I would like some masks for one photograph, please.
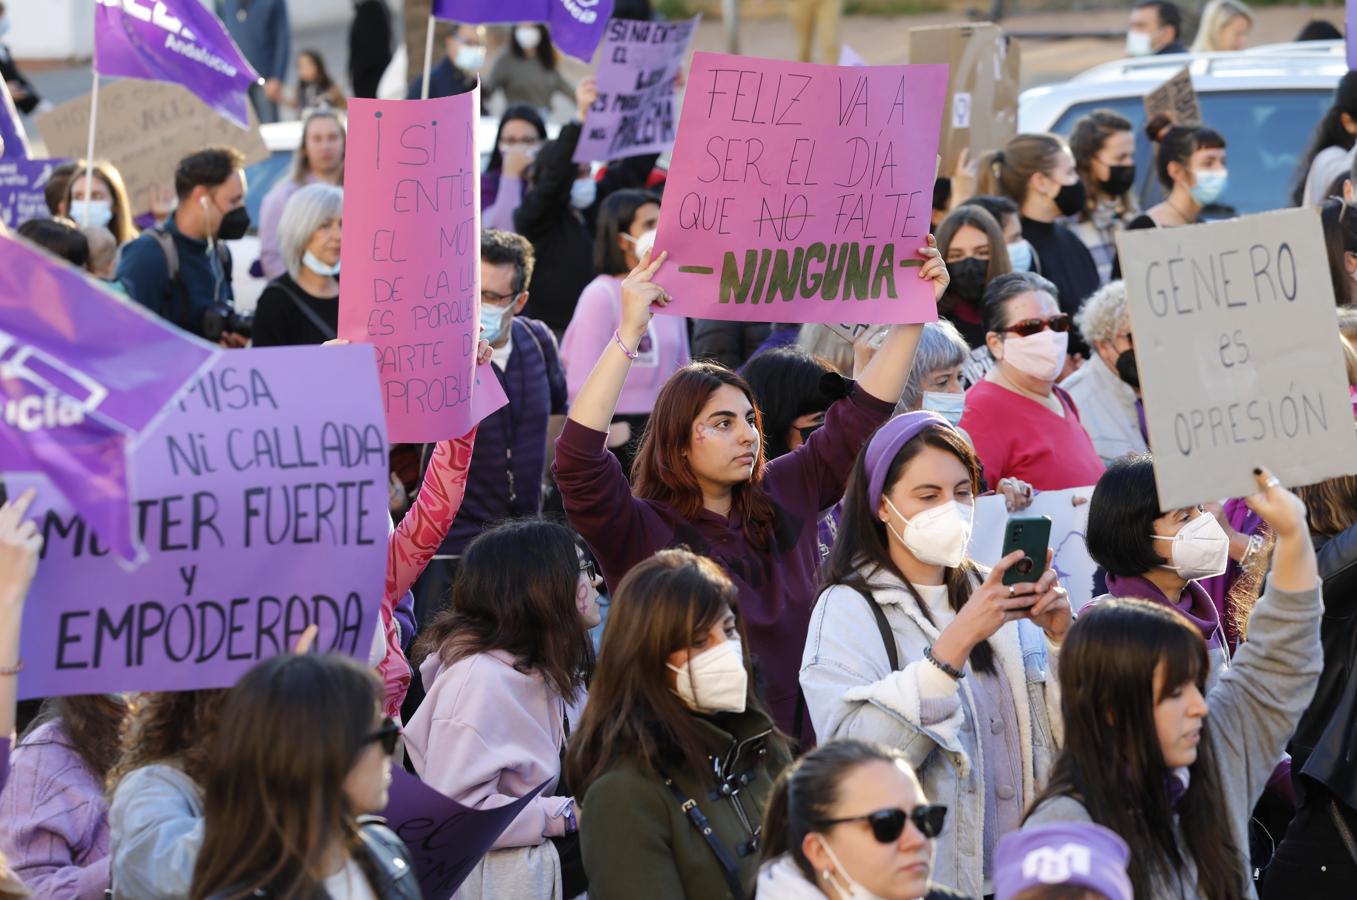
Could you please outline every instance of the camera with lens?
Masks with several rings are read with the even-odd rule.
[[[217,302],[211,305],[204,311],[201,334],[206,340],[214,342],[219,341],[225,333],[234,333],[249,340],[252,336],[254,315],[239,312],[229,304]]]

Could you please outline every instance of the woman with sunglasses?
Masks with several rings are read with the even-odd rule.
[[[546,782],[547,786],[506,829],[459,889],[461,899],[510,897],[558,898],[575,896],[585,888],[552,843],[577,833],[579,818],[573,798],[560,784],[564,745],[573,725],[578,725],[594,660],[588,630],[600,623],[596,573],[578,548],[575,533],[556,523],[530,519],[504,523],[479,535],[463,553],[450,607],[440,613],[421,634],[414,653],[427,694],[408,724],[407,746],[416,771],[425,783],[470,808],[503,806]]]
[[[1058,738],[1058,696],[1047,676],[1071,616],[1066,593],[1049,567],[1035,582],[1003,585],[1002,575],[1023,556],[1018,551],[986,573],[966,555],[981,467],[963,437],[944,419],[931,412],[911,412],[894,418],[876,432],[852,470],[840,529],[810,625],[799,680],[819,738],[855,737],[899,748],[920,777],[928,797],[951,808],[954,826],[938,838],[933,878],[974,898],[990,893],[991,861],[1000,836],[1019,827],[1023,811],[1045,780]]]
[[[967,393],[960,426],[971,438],[984,469],[985,482],[993,485],[1008,477],[1023,480],[1038,490],[1055,490],[1092,485],[1105,468],[1080,420],[1073,400],[1056,383],[1066,363],[1072,318],[1058,306],[1056,286],[1040,275],[1026,272],[1003,275],[988,284],[982,306],[987,345],[997,364]]]
[[[405,843],[381,823],[361,818],[382,811],[387,806],[392,760],[401,733],[391,718],[382,716],[382,684],[370,669],[345,655],[284,654],[255,665],[228,693],[210,751],[204,779],[205,827],[190,894],[191,900],[232,900],[243,897],[327,897],[333,900],[419,900],[421,893]]]
[[[917,777],[901,751],[849,738],[822,744],[784,771],[775,785],[764,819],[764,841],[757,895],[760,900],[847,900],[858,897],[875,897],[884,900],[949,900],[965,896],[930,882],[934,839],[942,832],[948,808],[928,803]]]
[[[1129,873],[1136,897],[1236,900],[1255,896],[1248,857],[1250,814],[1316,687],[1322,665],[1320,579],[1303,503],[1265,470],[1254,469],[1258,491],[1246,500],[1278,536],[1266,590],[1250,617],[1247,641],[1241,644],[1229,670],[1210,687],[1207,681],[1210,664],[1199,626],[1174,608],[1142,600],[1117,599],[1093,605],[1071,628],[1062,648],[1059,668],[1065,741],[1044,793],[1034,802],[1027,824],[1094,821],[1118,834],[1130,847]],[[1294,885],[1288,896],[1309,897],[1305,887]]]

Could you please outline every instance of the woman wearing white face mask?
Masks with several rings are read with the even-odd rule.
[[[1165,199],[1128,223],[1127,230],[1197,224],[1205,208],[1218,206],[1228,186],[1225,140],[1218,132],[1200,123],[1176,124],[1162,131],[1162,120],[1157,117],[1146,126],[1152,141],[1157,142],[1156,167],[1158,179],[1166,194]],[[1120,277],[1119,268],[1112,277]]]
[[[758,900],[872,900],[950,900],[963,895],[929,882],[934,840],[946,825],[947,807],[929,802],[902,752],[881,745],[844,738],[821,745],[786,770],[777,782],[764,819],[763,863],[758,884]]]
[[[966,554],[980,469],[973,452],[953,427],[931,412],[900,415],[880,428],[856,462],[846,495],[843,519],[810,627],[799,680],[819,738],[853,736],[900,748],[918,773],[929,799],[949,807],[952,825],[938,837],[932,877],[973,897],[991,893],[990,862],[999,837],[1019,826],[1023,809],[1045,778],[1058,736],[1059,703],[1049,671],[1070,619],[1069,599],[1049,568],[1036,582],[1002,585],[1002,574],[1023,557],[1016,551],[986,574]]]
[[[583,804],[580,826],[583,858],[592,900],[631,900],[642,897],[670,900],[741,900],[751,894],[757,873],[760,825],[775,776],[790,762],[789,750],[754,694],[735,587],[716,563],[685,550],[663,550],[630,571],[615,592],[587,707],[566,753],[566,781]]]
[[[138,231],[133,222],[128,196],[120,172],[109,162],[96,162],[92,168],[78,170],[70,180],[67,190],[67,215],[80,227],[105,227],[113,234],[119,247],[137,237]]]
[[[1093,484],[1105,468],[1081,423],[1073,400],[1055,384],[1066,362],[1071,318],[1057,306],[1055,285],[1035,273],[1013,273],[997,278],[988,285],[982,305],[988,348],[998,363],[967,393],[960,426],[970,437],[983,465],[986,483],[995,484],[1008,477],[1021,479],[1039,490],[1056,490]]]
[[[300,188],[288,201],[278,225],[278,238],[281,256],[288,270],[268,284],[257,304],[253,342],[255,347],[318,344],[334,338],[337,333],[343,192],[341,188],[319,183]]]
[[[556,94],[572,101],[575,88],[559,72],[557,52],[553,45],[547,26],[540,24],[519,24],[510,31],[508,45],[495,60],[482,86],[485,100],[502,91],[509,105],[527,105],[539,110],[548,111]]]

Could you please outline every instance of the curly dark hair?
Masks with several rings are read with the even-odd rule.
[[[193,782],[201,784],[206,771],[210,746],[218,725],[220,713],[228,693],[228,689],[208,689],[195,691],[146,693],[135,695],[129,703],[130,711],[123,725],[120,757],[109,773],[107,785],[110,795],[124,777],[134,770],[155,763],[174,762]]]

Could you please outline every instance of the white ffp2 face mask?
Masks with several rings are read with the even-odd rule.
[[[823,875],[842,900],[884,900],[867,889],[849,874],[823,836],[817,835],[822,846],[834,864],[834,869],[825,871]]]
[[[521,48],[529,50],[535,49],[541,44],[541,34],[536,26],[520,26],[514,29],[514,37]]]
[[[1183,525],[1177,534],[1171,537],[1152,534],[1153,539],[1173,541],[1169,557],[1172,569],[1185,580],[1193,580],[1218,576],[1226,571],[1229,558],[1229,538],[1215,517],[1209,513],[1202,513]]]
[[[1003,342],[1003,360],[1021,372],[1039,380],[1053,383],[1059,375],[1064,365],[1068,350],[1069,332],[1056,332],[1047,328],[1040,332],[1027,336],[1009,335]]]
[[[925,510],[908,519],[903,516],[888,497],[883,494],[883,499],[891,511],[905,522],[904,534],[897,532],[890,522],[885,522],[888,529],[921,563],[955,568],[964,560],[973,525],[974,507],[953,500]]]
[[[1152,38],[1147,32],[1137,31],[1128,31],[1126,38],[1126,51],[1129,56],[1135,57],[1148,56],[1152,51]]]
[[[748,675],[744,665],[742,643],[732,638],[695,656],[691,654],[683,666],[668,666],[676,675],[675,692],[691,710],[701,713],[716,713],[720,712],[743,713],[747,707]]]

